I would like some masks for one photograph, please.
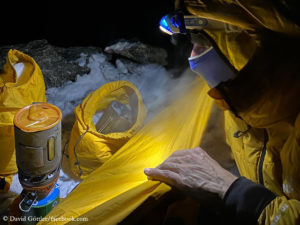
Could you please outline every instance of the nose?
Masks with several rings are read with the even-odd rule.
[[[199,55],[204,52],[207,48],[199,45],[196,43],[193,45],[193,49],[192,49],[190,57],[198,56]]]

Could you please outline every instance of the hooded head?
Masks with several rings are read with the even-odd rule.
[[[225,61],[229,63],[229,67],[232,66],[237,73],[229,79],[225,79],[215,86],[219,93],[218,98],[223,98],[230,107],[233,110],[249,124],[254,127],[265,127],[282,120],[288,120],[295,117],[298,113],[300,109],[300,105],[298,100],[300,97],[300,67],[298,62],[300,57],[299,39],[300,35],[300,29],[298,25],[287,18],[270,2],[252,1],[241,4],[238,0],[234,1],[204,0],[200,1],[190,0],[185,0],[185,4],[189,12],[200,17],[212,19],[224,22],[224,30],[215,30],[205,29],[203,30],[208,36],[214,48]]]

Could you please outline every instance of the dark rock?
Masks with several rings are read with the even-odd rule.
[[[92,54],[102,53],[106,55],[108,61],[113,61],[120,70],[122,72],[126,74],[135,71],[137,68],[137,64],[146,64],[153,63],[162,65],[166,65],[167,53],[165,49],[144,44],[138,41],[134,42],[130,42],[125,40],[120,41],[115,44],[105,48],[105,54],[100,47],[89,46],[77,47],[71,47],[65,48],[52,45],[47,42],[47,40],[36,40],[23,44],[18,44],[7,46],[0,46],[0,68],[2,68],[6,60],[7,52],[11,49],[16,49],[32,57],[40,67],[44,76],[45,84],[47,89],[53,87],[59,87],[68,81],[75,81],[78,74],[79,75],[90,74],[90,69],[88,66],[89,59]]]
[[[163,65],[167,65],[167,57],[168,55],[166,50],[162,48],[156,47],[139,42],[130,42],[123,40],[120,41],[110,46],[106,47],[104,51],[107,53],[112,54],[116,54],[124,57],[139,63],[147,64],[148,63],[153,63]]]
[[[90,70],[87,65],[87,61],[90,55],[96,53],[100,53],[102,52],[101,48],[97,47],[75,47],[63,48],[51,45],[45,40],[38,40],[23,44],[18,44],[10,46],[6,46],[0,47],[0,68],[2,68],[5,62],[7,53],[10,49],[17,49],[30,56],[35,60],[40,67],[44,76],[45,83],[47,88],[56,87],[62,86],[66,81],[75,81],[77,75],[89,74]],[[86,62],[79,65],[78,60],[82,54],[86,55]]]

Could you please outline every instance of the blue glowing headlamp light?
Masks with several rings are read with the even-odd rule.
[[[208,22],[205,18],[201,18],[191,15],[185,15],[181,12],[180,11],[172,13],[171,13],[164,16],[160,21],[160,28],[163,32],[168,34],[171,35],[181,33],[181,34],[185,34],[190,30],[196,29],[199,30],[203,29],[207,26]]]

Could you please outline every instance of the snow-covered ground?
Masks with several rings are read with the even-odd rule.
[[[104,84],[108,82],[120,80],[127,80],[134,84],[140,91],[146,107],[152,111],[158,108],[162,102],[161,96],[165,96],[172,86],[173,80],[170,73],[162,66],[155,64],[138,64],[131,61],[118,59],[116,60],[115,65],[108,61],[107,56],[101,53],[99,54],[95,54],[90,57],[88,61],[88,66],[91,70],[90,73],[82,76],[77,76],[76,82],[67,82],[63,87],[57,88],[49,88],[46,93],[48,102],[57,106],[62,110],[63,115],[66,115],[72,112],[77,105],[90,93],[94,91]],[[81,53],[81,58],[78,59],[78,64],[83,66],[86,61],[87,55]]]
[[[73,111],[77,105],[79,105],[86,96],[108,82],[119,80],[124,80],[129,81],[135,85],[141,93],[143,100],[148,111],[147,121],[157,114],[171,99],[174,99],[174,92],[178,93],[179,89],[192,81],[194,77],[189,71],[180,78],[174,79],[171,72],[166,70],[163,66],[156,64],[139,64],[123,58],[116,60],[114,64],[108,60],[107,55],[100,53],[94,54],[90,56],[82,53],[77,62],[81,67],[87,63],[91,73],[80,76],[78,75],[75,82],[67,81],[62,87],[54,88],[49,88],[46,92],[48,102],[57,106],[61,109],[63,115],[62,126],[62,148],[65,149],[74,121],[74,115]],[[71,173],[66,155],[63,155],[62,167],[58,183],[61,191],[60,197],[64,198],[81,182]],[[10,191],[14,193],[18,194],[23,190],[19,183],[17,174],[15,176]],[[179,86],[179,84],[184,84]],[[176,91],[174,90],[176,86]]]

